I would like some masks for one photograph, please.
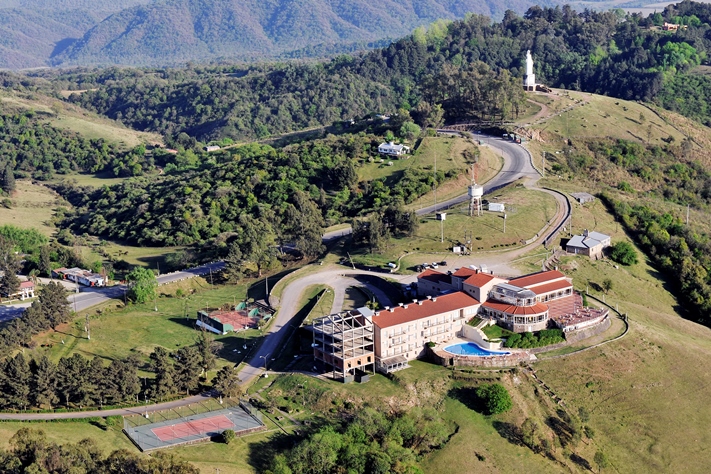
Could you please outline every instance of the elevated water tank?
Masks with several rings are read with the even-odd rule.
[[[468,187],[468,194],[470,198],[480,198],[484,195],[484,190],[482,186],[480,185],[475,184]]]

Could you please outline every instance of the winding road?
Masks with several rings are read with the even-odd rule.
[[[325,284],[331,286],[336,291],[332,312],[340,311],[343,299],[342,294],[348,286],[367,286],[384,305],[388,304],[387,296],[376,287],[353,280],[355,275],[369,275],[384,277],[382,273],[351,270],[340,266],[330,265],[296,280],[285,287],[282,293],[278,311],[268,329],[261,345],[249,360],[238,371],[242,384],[246,386],[265,373],[265,362],[268,364],[278,351],[282,342],[293,328],[291,321],[299,310],[298,304],[304,291],[309,285]],[[485,195],[522,178],[528,178],[527,186],[534,184],[541,177],[532,165],[530,153],[520,145],[495,137],[482,136],[483,145],[499,149],[505,161],[501,172],[485,185]],[[98,416],[129,415],[180,407],[205,399],[210,395],[204,394],[169,402],[133,408],[63,413],[0,413],[0,419],[23,420],[38,420],[94,417]],[[87,290],[69,297],[70,304],[75,304],[77,312],[113,298],[122,298],[126,287],[118,286],[110,288]],[[158,278],[160,285],[216,271],[222,268],[222,262],[215,262],[210,264],[181,272],[163,275]],[[468,201],[468,195],[464,195],[416,211],[420,215],[428,214]],[[546,236],[541,236],[537,241],[514,251],[495,255],[495,259],[510,261],[540,243]],[[351,227],[325,233],[322,239],[327,242],[351,233]],[[390,274],[388,278],[395,279],[404,284],[414,281],[415,276]],[[553,228],[561,223],[564,206],[560,206]]]

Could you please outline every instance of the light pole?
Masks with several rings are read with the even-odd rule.
[[[503,233],[507,232],[506,231],[506,223],[507,215],[508,214],[504,213],[503,218],[504,225],[503,226]]]
[[[267,353],[267,354],[263,356],[260,356],[258,357],[264,359],[264,367],[265,373],[267,370],[267,359],[271,353]]]

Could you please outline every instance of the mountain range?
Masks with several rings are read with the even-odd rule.
[[[553,0],[538,1],[526,0],[384,0],[377,2],[365,0],[169,0],[165,1],[135,0],[0,0],[0,67],[14,69],[49,66],[100,65],[157,66],[225,59],[251,60],[287,56],[304,56],[364,48],[409,34],[415,27],[443,19],[461,18],[469,12],[500,18],[508,8],[520,14],[535,3],[551,4]]]

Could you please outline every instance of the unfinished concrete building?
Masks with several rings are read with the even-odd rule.
[[[373,312],[367,308],[359,308],[358,310],[348,311],[330,315],[314,320],[312,328],[313,332],[314,359],[323,363],[333,371],[334,378],[339,378],[346,383],[355,380],[361,382],[366,381],[369,373],[374,373],[374,349],[373,326],[372,320]]]

